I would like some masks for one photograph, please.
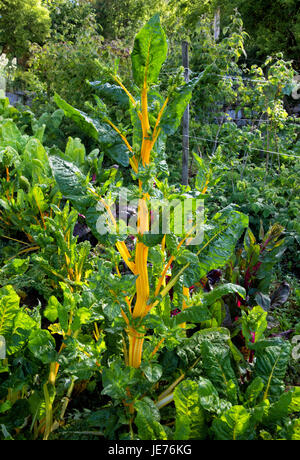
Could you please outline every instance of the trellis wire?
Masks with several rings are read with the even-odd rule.
[[[248,149],[250,150],[254,150],[262,152],[268,153],[285,156],[289,157],[300,158],[300,156],[299,155],[289,154],[286,153],[273,151],[262,149],[255,147],[251,147],[247,146]],[[211,139],[195,136],[189,136],[190,139],[201,140],[215,143],[223,145],[230,145],[230,143],[222,141],[214,140],[216,139]]]

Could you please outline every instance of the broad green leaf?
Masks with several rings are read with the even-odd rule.
[[[233,403],[235,403],[235,393],[232,393],[232,383],[236,389],[239,386],[233,369],[231,363],[231,356],[229,347],[225,345],[221,347],[206,340],[201,343],[201,353],[203,364],[203,369],[205,370],[206,374],[209,379],[217,389],[219,394],[224,397],[229,399]]]
[[[264,385],[264,383],[261,377],[256,377],[249,385],[247,388],[245,395],[245,405],[252,407],[257,403],[258,398],[262,397]]]
[[[207,307],[202,305],[195,305],[197,306],[192,306],[182,311],[178,314],[172,318],[172,322],[177,325],[180,324],[187,322],[195,323],[199,323],[210,320],[211,318],[211,314]]]
[[[24,157],[25,175],[30,177],[31,176],[34,181],[38,183],[40,175],[42,173],[49,175],[50,171],[49,165],[48,158],[46,151],[40,140],[34,138],[30,138],[25,147],[24,152]]]
[[[177,348],[176,352],[180,357],[184,363],[186,367],[192,365],[201,355],[201,347],[203,342],[208,342],[215,346],[223,349],[223,347],[228,348],[227,343],[230,338],[230,333],[228,329],[216,327],[213,327],[200,330],[196,332],[187,340],[183,343]],[[211,379],[212,383],[214,384],[213,380]],[[217,389],[219,387],[215,386]]]
[[[218,418],[213,421],[212,426],[212,431],[216,440],[253,440],[255,436],[255,432],[252,425],[251,420],[251,414],[242,406],[236,405],[231,408],[223,414]]]
[[[291,392],[287,392],[282,394],[278,400],[274,403],[270,405],[267,412],[263,418],[263,424],[266,426],[274,426],[278,425],[288,416],[289,410],[289,405],[291,401],[292,397]]]
[[[196,77],[189,82],[179,87],[174,90],[170,96],[170,100],[167,105],[160,122],[160,126],[167,135],[169,136],[175,133],[180,125],[183,114],[192,97],[192,93],[196,85],[199,81],[201,77]]]
[[[86,151],[84,146],[79,138],[75,138],[69,137],[68,140],[65,152],[66,159],[72,163],[78,166],[79,168],[84,165],[86,153]]]
[[[176,258],[176,263],[177,267],[175,266],[172,270],[174,277],[179,269],[180,271],[186,264],[190,265],[184,270],[183,275],[183,281],[185,286],[190,286],[198,282],[201,276],[200,265],[199,260],[196,254],[188,250],[185,249],[181,250]]]
[[[241,286],[235,284],[229,283],[223,285],[215,287],[212,291],[205,293],[202,294],[202,299],[203,305],[209,306],[213,305],[216,301],[220,299],[224,296],[230,294],[237,294],[244,299],[245,299],[246,295],[246,293],[245,289]]]
[[[5,401],[4,403],[0,403],[0,414],[7,412],[12,406],[12,405],[11,401]]]
[[[245,214],[238,212],[235,206],[228,206],[228,207],[217,213],[209,223],[214,227],[204,232],[204,240],[200,247],[201,252],[199,256],[201,272],[201,277],[204,277],[210,270],[223,267],[228,261],[235,249],[236,245],[244,230],[248,225],[248,218]]]
[[[125,143],[120,142],[118,137],[117,133],[115,136],[114,134],[115,141],[114,145],[110,146],[111,145],[102,145],[109,157],[115,162],[119,164],[124,167],[127,167],[129,164],[129,158],[131,155],[128,149],[125,144]],[[112,130],[107,124],[107,130],[113,131]],[[100,139],[100,145],[101,143],[101,137]]]
[[[165,60],[167,55],[167,42],[165,33],[161,26],[159,15],[155,15],[148,21],[135,37],[134,44],[131,56],[133,77],[136,84],[140,87],[142,87],[145,81],[149,86],[157,81],[161,67]]]
[[[198,386],[196,382],[188,380],[185,380],[176,387],[174,391],[174,399],[176,410],[176,421],[174,438],[175,440],[204,439],[206,435],[206,427],[203,409],[200,404],[198,390]]]
[[[264,418],[268,413],[270,407],[270,403],[269,400],[264,400],[252,408],[250,409],[251,415],[252,423],[257,426],[257,425],[262,424]]]
[[[282,394],[278,400],[270,406],[268,411],[263,420],[263,422],[266,426],[271,425],[277,425],[281,423],[283,419],[287,418],[289,414],[295,413],[296,412],[300,412],[300,387],[295,387],[290,390],[286,392],[282,393]]]
[[[10,261],[5,265],[2,268],[2,272],[9,276],[19,275],[24,274],[27,270],[29,266],[29,262],[30,262],[29,258],[23,259],[14,258],[14,259]]]
[[[6,144],[10,145],[18,150],[18,143],[22,141],[22,137],[21,133],[16,125],[13,121],[9,120],[5,120],[1,125],[0,130],[0,134],[1,138],[5,141]]]
[[[163,370],[161,365],[154,363],[150,363],[143,366],[142,364],[141,368],[145,376],[151,383],[155,383],[156,382],[161,378]]]
[[[256,306],[251,309],[248,314],[242,311],[242,332],[246,340],[247,347],[253,343],[258,341],[263,338],[264,331],[267,329],[267,313],[261,306]]]
[[[210,380],[206,379],[207,378],[200,377],[198,381],[198,392],[199,400],[200,404],[204,410],[210,412],[215,413],[219,415],[220,414],[231,407],[231,403],[226,400],[220,399],[218,393],[216,389],[213,385]]]
[[[72,322],[72,331],[74,332],[80,329],[82,324],[87,324],[91,322],[91,312],[88,308],[84,307],[83,307],[76,309],[76,313],[74,318]]]
[[[65,115],[72,119],[88,136],[99,142],[99,143],[106,153],[112,160],[125,167],[129,166],[129,157],[131,154],[127,147],[119,135],[105,120],[101,123],[97,120],[88,116],[87,114],[73,107],[56,94],[55,93],[54,99],[58,106],[64,110]]]
[[[7,338],[11,332],[14,324],[14,319],[17,314],[19,310],[19,302],[20,300],[18,296],[11,285],[8,285],[0,289],[0,334]]]
[[[103,83],[100,81],[90,82],[91,87],[93,87],[96,91],[99,96],[105,100],[107,99],[110,103],[115,103],[125,108],[129,108],[129,99],[127,95],[120,86],[110,84],[109,82]]]
[[[207,74],[212,71],[212,66],[210,65],[199,75],[191,80],[191,81],[180,86],[174,89],[169,95],[169,100],[160,122],[159,126],[161,127],[165,134],[170,135],[174,134],[177,130],[181,122],[181,120],[185,110],[191,99],[193,90],[200,80],[206,77]]]
[[[7,341],[7,354],[11,355],[22,349],[26,344],[29,337],[33,330],[37,330],[39,327],[38,323],[25,312],[23,311],[19,311],[14,318],[13,327]]]
[[[291,440],[300,440],[300,420],[299,418],[297,419],[292,420],[291,425],[289,428],[288,432],[289,436],[288,439]]]
[[[95,120],[90,117],[85,113],[75,108],[69,104],[57,94],[55,94],[54,99],[55,103],[64,111],[65,116],[70,118],[89,136],[96,140],[98,140],[99,135],[98,132],[99,123]]]
[[[28,347],[32,354],[44,364],[48,364],[56,361],[57,357],[57,353],[55,349],[55,340],[47,330],[33,330],[29,338]]]
[[[160,415],[159,411],[154,403],[148,398],[143,398],[143,400],[139,400],[135,402],[135,407],[137,414],[135,419],[135,423],[138,429],[138,435],[141,440],[167,440],[167,435],[164,428],[160,423]]]
[[[288,392],[292,393],[291,394],[291,401],[289,405],[289,413],[298,412],[300,412],[300,387],[298,386],[296,386]]]
[[[126,367],[120,360],[116,360],[111,363],[109,368],[105,367],[102,373],[102,383],[103,387],[102,394],[109,396],[115,400],[120,401],[128,399],[128,384],[135,384],[137,381],[136,376],[137,370],[133,368],[128,366]]]
[[[140,240],[141,241],[147,246],[150,247],[154,247],[161,243],[162,240],[164,235],[162,234],[153,234],[145,232],[141,237]]]
[[[28,197],[30,201],[32,207],[35,211],[37,213],[43,212],[47,209],[48,205],[45,198],[42,190],[40,186],[36,185],[32,187],[32,188],[28,194]]]
[[[59,303],[56,297],[55,296],[51,296],[48,301],[48,303],[44,311],[44,316],[51,322],[55,322],[58,317],[58,307]]]
[[[66,161],[57,156],[51,156],[49,160],[53,174],[61,192],[65,198],[69,200],[79,212],[84,213],[89,205],[94,201],[91,197],[88,191],[88,185],[85,177],[77,166],[72,163]]]
[[[264,383],[264,391],[263,400],[268,399],[272,402],[279,398],[285,389],[284,380],[287,366],[291,352],[291,347],[290,343],[279,338],[276,339],[264,340],[255,344],[255,355],[256,359],[253,378],[260,377]]]

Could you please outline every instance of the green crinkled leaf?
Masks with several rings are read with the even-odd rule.
[[[19,311],[19,302],[20,300],[18,296],[11,285],[8,285],[0,289],[0,334],[6,338],[8,337],[12,330],[14,322],[15,317]]]
[[[188,380],[185,380],[176,387],[174,391],[174,399],[176,410],[176,421],[174,439],[177,440],[200,439],[204,439],[206,435],[206,429],[204,413],[199,401],[198,386],[196,382]]]
[[[227,342],[230,338],[230,333],[228,329],[216,327],[213,327],[200,330],[194,333],[190,338],[180,345],[176,351],[178,355],[183,361],[186,367],[192,365],[201,355],[201,346],[203,342],[209,342],[223,348],[224,344],[226,346]]]
[[[74,318],[72,322],[72,331],[74,332],[81,329],[81,325],[90,323],[92,314],[90,310],[89,309],[85,307],[81,307],[76,310],[76,313]]]
[[[255,344],[255,355],[256,359],[253,377],[261,377],[264,383],[264,399],[268,399],[272,402],[280,397],[285,388],[284,381],[287,366],[291,352],[291,347],[290,343],[279,338],[276,339],[264,340]]]
[[[196,254],[189,250],[183,249],[179,254],[176,260],[176,265],[178,264],[177,271],[175,266],[172,271],[175,276],[178,269],[179,270],[185,265],[189,264],[189,266],[184,270],[183,275],[183,282],[185,286],[191,286],[195,283],[199,281],[201,273],[201,270],[199,260]]]
[[[68,374],[74,378],[76,378],[80,380],[89,380],[98,368],[96,362],[96,358],[92,358],[84,357],[86,358],[81,361],[77,362],[74,362],[67,367],[66,372]]]
[[[212,65],[209,65],[201,74],[194,78],[189,82],[182,85],[176,88],[169,96],[169,100],[160,122],[160,126],[166,135],[170,135],[174,134],[177,130],[180,124],[183,115],[185,110],[191,99],[193,90],[199,82],[201,80],[208,74],[212,71],[213,67]]]
[[[224,397],[229,399],[233,403],[235,403],[236,396],[235,389],[238,388],[238,383],[233,369],[231,363],[231,356],[229,347],[224,344],[223,348],[206,340],[201,343],[201,353],[203,364],[203,368],[205,371],[207,376],[217,389],[219,394]]]
[[[261,377],[256,377],[249,385],[247,388],[245,395],[245,403],[247,406],[252,407],[256,404],[257,400],[262,396],[263,389],[264,387],[264,383]]]
[[[292,389],[286,392],[282,393],[278,400],[275,403],[271,404],[268,410],[263,419],[264,425],[277,425],[281,423],[288,415],[296,412],[300,412],[300,387],[293,387]]]
[[[56,297],[55,296],[51,296],[48,301],[48,303],[44,311],[44,316],[51,322],[55,322],[58,317],[58,307],[59,303]]]
[[[300,412],[300,387],[298,386],[296,386],[288,392],[292,393],[291,394],[291,401],[288,408],[290,414],[291,413],[296,412]]]
[[[151,383],[155,383],[156,382],[161,378],[163,370],[161,365],[154,363],[149,363],[151,364],[142,365],[141,368],[145,376]]]
[[[143,236],[141,236],[140,240],[148,247],[152,247],[156,246],[161,243],[162,240],[164,235],[162,234],[158,234],[144,233]]]
[[[228,401],[219,398],[218,392],[210,381],[206,378],[200,377],[198,381],[198,390],[199,400],[200,404],[204,410],[210,412],[214,413],[219,414],[223,412],[231,407],[231,403]]]
[[[86,151],[84,146],[79,138],[75,138],[69,137],[68,140],[66,147],[65,154],[66,160],[67,160],[76,165],[79,167],[83,166],[85,161],[86,155]]]
[[[30,260],[29,257],[25,259],[21,259],[15,258],[2,267],[2,273],[5,273],[6,276],[10,276],[11,277],[17,275],[21,275],[23,274],[28,270]]]
[[[241,286],[235,284],[229,283],[223,285],[215,287],[212,291],[205,293],[202,294],[202,299],[203,305],[209,306],[213,305],[216,301],[220,299],[224,296],[230,294],[237,294],[243,298],[244,300],[246,296],[246,292],[245,289]]]
[[[164,428],[160,423],[160,414],[158,409],[150,398],[143,398],[143,400],[135,401],[135,407],[137,414],[135,419],[135,423],[138,429],[138,435],[141,440],[167,440],[167,435]]]
[[[55,94],[54,99],[55,103],[64,111],[65,116],[70,118],[89,136],[98,141],[99,134],[98,133],[99,123],[95,120],[90,117],[85,113],[75,108],[69,104],[57,94]]]
[[[48,175],[50,171],[49,165],[48,158],[46,151],[40,140],[34,138],[30,138],[27,143],[24,150],[24,159],[23,159],[25,166],[25,175],[28,175],[28,173],[31,173],[31,177],[36,181],[39,179],[40,171]]]
[[[112,160],[124,167],[127,167],[129,164],[129,151],[125,144],[120,142],[118,137],[118,139],[115,139],[115,143],[111,146],[107,146],[105,152],[109,155]]]
[[[119,135],[109,124],[104,121],[100,123],[99,121],[90,117],[85,113],[75,108],[70,105],[56,94],[54,99],[58,106],[64,110],[65,115],[72,119],[87,135],[98,141],[105,152],[112,160],[125,167],[129,166],[129,159],[130,153],[127,147]]]
[[[165,133],[169,136],[174,134],[177,130],[180,125],[183,114],[192,97],[192,93],[196,85],[199,81],[201,77],[194,77],[190,82],[176,88],[170,96],[170,100],[164,112],[160,122],[160,126]]]
[[[197,304],[196,306],[192,306],[180,312],[180,313],[173,317],[172,322],[177,325],[186,322],[196,323],[200,323],[211,319],[211,314],[207,308],[206,306],[202,305],[198,306]]]
[[[102,374],[102,383],[103,387],[102,394],[107,395],[116,400],[121,401],[129,396],[127,392],[129,381],[131,385],[137,382],[136,375],[137,370],[131,367],[127,366],[127,367],[122,363],[117,360],[112,362],[109,368],[104,368]]]
[[[253,440],[255,437],[255,432],[253,426],[252,427],[251,414],[242,406],[238,405],[234,406],[224,413],[218,418],[213,420],[212,427],[212,431],[216,440]]]
[[[133,77],[136,84],[141,87],[144,83],[145,79],[148,86],[157,81],[161,67],[165,60],[167,55],[167,42],[165,33],[161,26],[159,15],[157,14],[148,21],[135,37],[134,44],[131,56]]]
[[[259,306],[254,306],[247,315],[243,310],[242,313],[242,332],[246,340],[247,347],[252,343],[256,342],[263,338],[263,334],[267,327],[267,312],[263,308]]]
[[[30,201],[30,203],[32,207],[35,211],[37,213],[41,211],[42,212],[43,212],[47,209],[48,205],[45,199],[42,189],[38,185],[34,185],[36,186],[33,186],[28,194],[28,197]]]
[[[288,439],[291,440],[300,440],[300,420],[299,418],[291,421],[291,423],[288,429]]]
[[[238,241],[244,230],[248,225],[248,216],[238,211],[235,206],[228,206],[228,207],[217,213],[209,223],[213,225],[213,229],[204,232],[204,239],[201,246],[204,248],[199,255],[201,273],[201,277],[204,277],[210,270],[223,267],[228,261],[235,249],[237,241]]]
[[[55,349],[55,340],[47,330],[33,330],[30,336],[28,343],[28,347],[32,354],[44,364],[48,364],[57,360],[57,353]]]
[[[195,297],[191,306],[184,310],[179,314],[174,317],[172,321],[176,324],[180,324],[185,322],[198,323],[211,320],[214,313],[207,308],[211,306],[225,295],[233,293],[237,293],[244,299],[246,294],[244,288],[235,284],[228,283],[218,287],[209,292],[201,294],[201,298]]]
[[[14,122],[10,120],[5,120],[1,125],[0,131],[1,135],[1,138],[7,143],[13,147],[17,146],[19,142],[22,142],[22,135],[18,128]]]
[[[7,341],[7,354],[11,355],[22,349],[26,344],[29,337],[33,330],[37,330],[39,326],[37,322],[26,313],[23,311],[19,311],[16,315],[14,319],[14,323],[11,332]]]
[[[282,394],[278,400],[274,403],[270,405],[266,413],[263,418],[263,424],[266,426],[275,426],[280,424],[287,416],[289,412],[289,406],[291,402],[292,396],[291,392],[287,392]]]
[[[120,106],[125,108],[129,108],[129,99],[127,95],[121,87],[116,85],[113,85],[107,82],[103,83],[100,81],[89,82],[91,86],[96,90],[97,94],[105,100],[106,99],[111,103],[116,103]]]
[[[270,407],[270,403],[269,400],[265,400],[263,401],[262,401],[253,408],[251,409],[250,410],[253,424],[256,425],[261,424],[264,418],[268,413]]]
[[[85,177],[80,170],[75,164],[68,162],[57,156],[51,156],[49,160],[54,177],[61,191],[65,198],[69,199],[74,206],[79,212],[84,213],[89,205],[95,200],[89,195],[88,188]]]

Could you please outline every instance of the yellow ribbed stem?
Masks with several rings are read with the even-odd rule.
[[[129,352],[128,354],[129,366],[136,368],[140,367],[141,363],[142,356],[142,352],[144,340],[144,334],[140,333],[139,333],[132,328],[130,326],[127,331],[129,340]]]
[[[183,289],[183,294],[184,298],[182,304],[182,310],[184,310],[189,307],[188,306],[185,299],[189,299],[189,288],[184,286]],[[186,323],[182,323],[181,325],[180,323],[180,327],[184,329],[186,327]]]

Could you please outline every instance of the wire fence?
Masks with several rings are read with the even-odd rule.
[[[300,155],[298,155],[287,153],[269,150],[261,149],[263,148],[253,147],[248,145],[245,147],[249,150],[251,150],[258,151],[263,153],[274,154],[283,156],[288,157],[300,158]],[[213,144],[227,145],[231,145],[231,143],[222,141],[220,141],[217,139],[211,139],[202,137],[194,136],[189,136],[188,135],[189,139],[196,140],[200,140],[215,143]]]

